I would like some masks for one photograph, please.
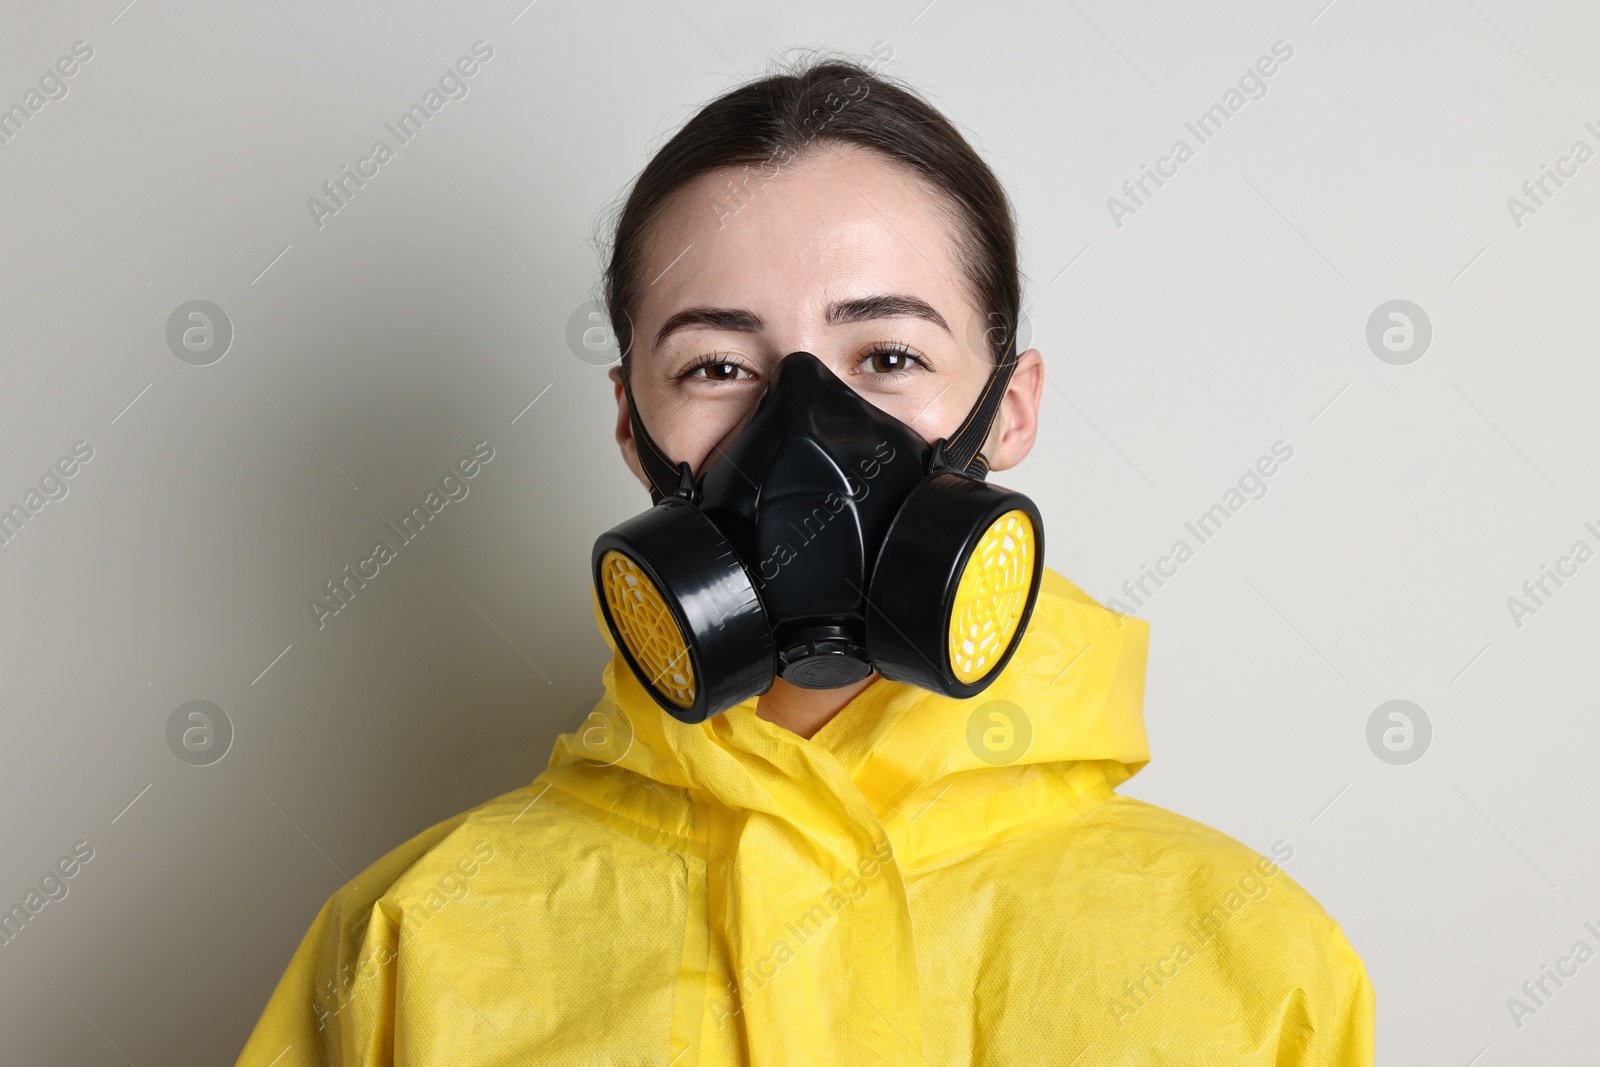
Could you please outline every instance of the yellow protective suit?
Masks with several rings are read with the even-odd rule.
[[[1141,713],[1148,624],[1104,608],[1049,569],[1020,650],[987,692],[964,702],[877,678],[810,740],[756,717],[754,698],[700,725],[685,726],[658,710],[616,653],[602,675],[606,694],[583,727],[558,738],[547,769],[531,783],[432,827],[379,860],[328,899],[300,944],[238,1061],[241,1067],[608,1064],[708,1067],[712,1065],[1248,1065],[1351,1067],[1372,1063],[1374,998],[1362,963],[1333,919],[1276,864],[1216,830],[1113,791],[1150,759]]]

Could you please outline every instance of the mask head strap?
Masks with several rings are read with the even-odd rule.
[[[980,450],[993,424],[1017,361],[1014,335],[1006,346],[1006,355],[997,362],[991,371],[982,392],[965,419],[951,436],[937,440],[929,460],[929,472],[953,469],[983,479],[989,471],[987,460]]]
[[[641,421],[631,387],[631,374],[623,374],[624,388],[629,410],[630,422],[641,465],[649,481],[653,504],[657,504],[667,497],[678,497],[697,504],[699,500],[699,491],[688,462],[673,463],[653,440]]]

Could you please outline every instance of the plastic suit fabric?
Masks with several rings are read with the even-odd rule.
[[[706,1065],[1251,1065],[1349,1067],[1371,1064],[1375,999],[1362,963],[1336,922],[1275,863],[1214,829],[1113,791],[1149,761],[1142,709],[1148,623],[1104,608],[1049,568],[1020,650],[986,693],[962,702],[878,677],[809,740],[757,717],[754,698],[694,727],[670,719],[646,696],[616,651],[602,675],[606,692],[587,722],[558,738],[546,770],[530,784],[440,823],[395,849],[331,896],[300,943],[238,1061],[244,1067],[605,1064]]]

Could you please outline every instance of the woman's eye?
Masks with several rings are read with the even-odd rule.
[[[891,374],[907,370],[914,365],[921,362],[918,358],[906,349],[898,347],[882,347],[871,350],[857,365],[868,373],[879,374]]]
[[[707,360],[690,368],[686,376],[691,377],[701,377],[706,380],[721,382],[733,381],[742,376],[751,377],[750,372],[739,364],[725,360]]]

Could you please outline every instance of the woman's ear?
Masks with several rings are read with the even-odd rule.
[[[650,484],[639,459],[637,443],[633,434],[627,395],[624,388],[620,364],[609,369],[608,375],[614,384],[614,394],[618,409],[617,419],[614,430],[614,435],[625,462],[641,483],[648,489]]]
[[[999,409],[982,450],[992,472],[1012,468],[1029,454],[1036,438],[1043,381],[1043,368],[1041,352],[1031,348],[1018,356]]]

